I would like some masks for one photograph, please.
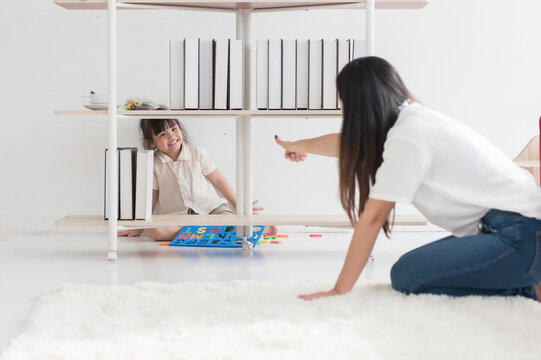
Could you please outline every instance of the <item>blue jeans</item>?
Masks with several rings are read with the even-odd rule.
[[[491,210],[480,220],[480,231],[477,235],[461,237],[450,236],[418,248],[403,255],[394,265],[391,272],[392,289],[409,294],[442,294],[454,296],[480,295],[489,296],[522,296],[537,300],[534,284],[541,283],[541,220],[526,217],[516,213],[497,210]]]

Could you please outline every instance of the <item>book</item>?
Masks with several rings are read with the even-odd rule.
[[[338,55],[337,74],[339,74],[344,67],[349,63],[350,59],[350,49],[351,47],[350,42],[352,42],[348,39],[349,40],[339,40],[338,43]],[[340,108],[340,104],[341,103],[337,102],[337,108]],[[338,97],[338,92],[337,95]]]
[[[134,205],[135,201],[135,186],[136,164],[136,160],[137,148],[123,148],[118,151],[119,153],[119,207],[120,215],[119,219],[130,220],[135,218],[135,209]]]
[[[351,48],[350,42],[352,42],[348,39],[349,40],[339,40],[338,43],[338,58],[337,73],[341,73],[339,72],[349,63],[350,59],[350,46]]]
[[[323,40],[323,76],[322,74],[323,81],[322,85],[323,89],[322,100],[322,109],[337,109],[337,95],[336,86],[337,64],[337,46],[338,40]]]
[[[243,70],[243,45],[242,40],[235,40],[231,39],[230,44],[229,87],[229,109],[243,109],[243,104],[244,73]]]
[[[268,64],[269,66],[268,50],[269,42],[268,39],[258,40],[256,42],[256,109],[268,109],[268,81],[269,71]]]
[[[109,219],[111,211],[109,205],[109,200],[108,202],[109,196],[108,192],[109,178],[109,171],[108,167],[109,163],[109,152],[107,147],[105,150],[105,156],[104,179],[104,219],[107,220]],[[119,195],[118,190],[119,186],[117,181],[116,187],[117,193],[117,205],[118,203]],[[116,218],[119,219],[119,212],[117,212]],[[116,167],[118,173],[118,159],[117,161]],[[118,158],[118,152],[117,154],[117,160]]]
[[[107,147],[105,150],[105,156],[104,179],[104,219],[108,220],[110,215],[110,211],[108,201],[108,183],[109,171],[108,167],[109,161],[109,150]],[[138,149],[134,147],[118,147],[117,150],[117,164],[116,164],[118,180],[116,186],[117,194],[118,208],[117,219],[120,219],[120,205],[121,207],[120,198],[120,152],[123,150],[128,149],[131,151],[135,151]]]
[[[357,39],[353,39],[351,42],[352,49],[351,50],[351,60],[366,56],[366,41]]]
[[[153,168],[154,150],[143,150],[137,152],[136,159],[135,204],[135,219],[139,219],[148,220],[152,215],[152,204],[153,182]]]
[[[282,97],[281,101],[282,105],[281,109],[296,109],[296,61],[297,57],[296,50],[296,40],[291,40],[282,40]]]
[[[200,40],[199,49],[199,109],[208,110],[213,108],[213,68],[213,40]]]
[[[308,40],[297,40],[297,60],[296,93],[296,109],[308,109],[308,85],[309,83],[308,79],[309,59],[309,47]]]
[[[184,105],[185,109],[199,109],[199,39],[185,39],[184,56]]]
[[[276,110],[281,109],[281,97],[282,93],[281,84],[282,77],[281,70],[282,66],[281,41],[280,39],[269,39],[269,66],[268,89],[269,94],[268,105],[268,109]]]
[[[170,78],[170,108],[174,110],[180,109],[184,109],[184,40],[170,40],[169,53],[170,51],[170,66],[169,70]]]
[[[214,41],[214,75],[213,79],[214,95],[214,109],[227,109],[228,87],[229,52],[229,39],[218,39]]]
[[[214,247],[237,248],[242,247],[242,238],[236,236],[236,226],[183,226],[175,238],[169,244],[169,246],[205,247]],[[253,236],[247,239],[255,247],[262,236],[265,226],[253,226]]]
[[[311,109],[322,109],[322,40],[309,40],[309,71],[308,108]]]

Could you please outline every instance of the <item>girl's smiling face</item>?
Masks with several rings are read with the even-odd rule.
[[[153,139],[150,145],[158,148],[162,152],[168,156],[174,161],[176,161],[180,153],[183,140],[183,136],[181,131],[177,125],[172,125],[174,126],[164,128],[166,129],[158,134],[153,135]]]

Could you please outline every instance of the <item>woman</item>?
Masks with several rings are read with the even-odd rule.
[[[355,59],[345,67],[336,79],[343,115],[342,133],[291,142],[275,139],[285,150],[286,157],[293,161],[302,161],[310,153],[339,158],[339,190],[341,203],[355,228],[343,268],[333,290],[299,296],[306,300],[347,293],[351,290],[367,262],[380,228],[389,236],[390,229],[389,216],[396,202],[411,203],[431,222],[453,233],[453,235],[418,248],[402,256],[390,271],[393,289],[409,294],[431,293],[456,296],[477,295],[519,295],[537,300],[541,298],[541,192],[531,175],[516,165],[480,134],[442,114],[424,107],[415,101],[396,71],[387,61],[376,57]]]

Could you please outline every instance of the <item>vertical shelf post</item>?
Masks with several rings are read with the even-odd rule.
[[[365,0],[365,4],[366,10],[365,14],[366,32],[366,56],[375,56],[375,0]]]
[[[237,215],[250,215],[252,212],[252,178],[251,117],[248,115],[240,115],[237,119],[237,157],[237,170],[236,174],[237,178]],[[251,52],[250,35],[250,24],[251,9],[238,9],[236,15],[236,36],[237,40],[242,40],[243,48],[243,109],[251,109],[250,94],[250,59]],[[236,235],[243,238],[243,246],[250,246],[245,240],[252,236],[252,226],[238,226]]]
[[[107,31],[108,37],[108,131],[109,136],[108,143],[108,166],[107,203],[109,211],[108,230],[109,246],[108,261],[116,261],[117,257],[117,232],[118,198],[118,176],[117,131],[117,116],[116,112],[117,96],[117,45],[116,41],[117,37],[116,20],[116,0],[107,0],[108,27]]]

